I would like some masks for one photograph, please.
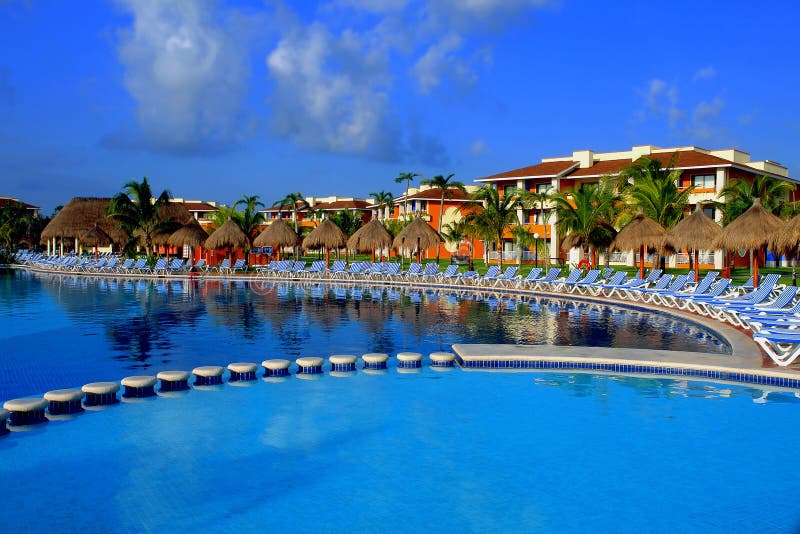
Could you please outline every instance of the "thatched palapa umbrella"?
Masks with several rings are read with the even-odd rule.
[[[193,247],[202,246],[207,240],[209,236],[206,232],[196,220],[192,221],[184,225],[170,235],[167,241],[168,245],[179,247],[186,245]]]
[[[792,264],[792,284],[796,286],[797,272],[797,261],[798,249],[800,246],[800,214],[786,223],[782,229],[772,236],[772,241],[771,245],[778,251],[782,251],[791,252],[794,257]]]
[[[98,247],[111,245],[113,242],[112,238],[96,224],[93,228],[81,234],[79,237],[80,242],[85,245],[94,247],[95,257],[98,253]]]
[[[385,248],[391,246],[392,242],[392,236],[377,219],[373,219],[357,230],[350,238],[347,243],[347,248],[363,252],[372,251],[372,261],[375,262],[375,250]]]
[[[418,217],[402,230],[395,238],[393,242],[393,247],[399,250],[404,248],[411,250],[416,247],[418,254],[418,261],[421,262],[421,250],[437,246],[444,241],[440,235],[423,220]]]
[[[699,251],[712,249],[722,230],[720,226],[704,213],[702,209],[698,208],[690,216],[683,219],[665,235],[664,244],[671,246],[676,249],[683,249],[692,250],[694,255],[694,264],[695,280],[699,281],[699,269],[698,265]]]
[[[229,257],[232,248],[243,247],[248,243],[248,238],[235,222],[229,218],[228,220],[211,234],[206,241],[204,247],[208,250],[212,250],[220,248],[227,248]]]
[[[58,212],[43,230],[41,236],[42,242],[52,246],[53,253],[55,253],[55,240],[60,238],[62,251],[64,239],[67,238],[75,240],[76,250],[81,235],[90,231],[96,226],[111,238],[114,243],[120,245],[126,243],[129,237],[125,231],[119,228],[118,224],[106,216],[107,210],[111,198],[101,198],[75,197]]]
[[[314,248],[325,247],[326,265],[329,263],[329,254],[330,248],[340,248],[345,246],[347,241],[347,237],[344,233],[331,219],[326,219],[303,240],[302,245],[305,248]]]
[[[299,237],[295,231],[281,219],[276,219],[265,229],[258,235],[254,241],[254,246],[275,246],[278,252],[277,259],[280,260],[280,253],[281,247],[288,246],[295,246],[299,241]]]
[[[736,250],[740,249],[759,250],[770,243],[775,235],[785,227],[785,223],[779,218],[768,211],[762,206],[759,198],[755,198],[752,206],[746,211],[726,226],[715,243],[716,247],[726,250]],[[758,287],[758,254],[754,254],[752,265],[752,271],[754,286]]]
[[[611,245],[611,249],[624,250],[639,249],[640,257],[639,275],[643,280],[644,274],[645,251],[649,249],[661,247],[665,233],[665,229],[655,221],[643,214],[641,208],[638,214],[623,228],[619,232]]]

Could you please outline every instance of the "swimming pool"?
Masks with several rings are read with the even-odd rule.
[[[731,348],[711,331],[697,324],[646,310],[615,306],[606,306],[562,298],[515,299],[504,295],[376,287],[251,283],[216,280],[194,281],[121,280],[8,271],[0,274],[0,400],[103,380],[117,381],[123,376],[239,361],[257,361],[278,357],[292,359],[304,355],[356,354],[410,350],[425,353],[449,349],[453,343],[515,343],[664,349],[729,353]]]
[[[795,393],[707,383],[582,374],[439,371],[427,367],[408,374],[391,367],[382,373],[351,372],[345,377],[325,374],[308,381],[295,376],[238,387],[227,384],[215,390],[192,390],[181,396],[122,404],[97,412],[86,412],[73,421],[46,423],[32,431],[0,439],[0,496],[5,531],[164,531],[168,530],[414,532],[428,531],[571,532],[794,532],[800,525],[800,513],[792,502],[800,486],[794,454],[800,411]]]

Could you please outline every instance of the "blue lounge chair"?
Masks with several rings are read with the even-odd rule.
[[[697,283],[692,290],[688,291],[683,290],[671,291],[669,290],[665,292],[653,295],[653,301],[657,304],[672,307],[677,307],[678,301],[693,296],[699,296],[704,294],[709,291],[716,279],[719,275],[719,271],[709,271],[700,282]]]
[[[623,271],[617,271],[603,283],[595,283],[578,290],[585,294],[590,294],[595,296],[599,295],[604,291],[620,287],[626,282],[627,274]]]
[[[687,274],[676,276],[672,282],[667,288],[659,289],[654,288],[652,289],[642,289],[639,293],[640,297],[638,300],[648,303],[656,303],[656,297],[661,294],[674,294],[684,289],[689,280],[689,275]]]
[[[571,293],[586,291],[596,283],[600,276],[600,270],[594,269],[587,272],[584,278],[572,284],[566,284],[562,287]]]
[[[423,278],[428,277],[433,277],[439,275],[439,267],[438,263],[427,263],[421,275]]]
[[[422,275],[422,265],[416,262],[412,262],[409,266],[408,270],[403,273],[404,276],[409,277],[414,277]]]
[[[440,274],[439,277],[440,280],[456,280],[460,276],[458,272],[459,266],[454,264],[451,264],[446,267],[445,271]]]
[[[695,310],[700,314],[716,318],[722,320],[727,320],[728,316],[727,309],[746,308],[761,303],[768,299],[779,279],[779,275],[773,273],[766,276],[760,286],[749,293],[731,298],[724,297],[716,299],[699,301],[695,302]]]
[[[584,272],[580,269],[572,269],[565,278],[557,280],[549,284],[548,284],[547,288],[551,290],[557,290],[566,285],[571,286],[580,280]]]
[[[524,278],[518,275],[516,278],[517,284],[516,282],[516,287],[519,287],[526,283],[531,283],[535,281],[541,274],[543,268],[534,267],[529,271],[528,275]]]
[[[496,277],[493,285],[495,288],[498,284],[512,281],[516,276],[517,270],[517,266],[508,266],[505,270],[501,275]]]
[[[550,268],[546,274],[542,277],[536,280],[529,285],[533,289],[541,289],[547,287],[558,279],[561,273],[561,268],[556,267],[554,268]]]
[[[475,277],[473,280],[474,283],[480,284],[488,280],[495,280],[499,276],[500,272],[500,267],[492,265],[488,268],[486,273],[482,276]]]
[[[753,340],[760,345],[775,363],[782,367],[785,367],[793,363],[800,355],[800,330],[775,328],[758,332],[753,335]]]

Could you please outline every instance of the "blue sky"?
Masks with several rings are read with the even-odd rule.
[[[796,96],[800,80],[795,24],[800,11],[792,2],[616,2],[525,0],[336,0],[313,2],[144,0],[0,0],[0,195],[12,195],[50,210],[74,196],[111,196],[128,180],[148,176],[156,189],[168,189],[176,196],[230,203],[245,194],[257,194],[269,203],[294,190],[309,195],[367,196],[371,191],[401,189],[393,180],[401,170],[429,175],[454,173],[462,182],[587,148],[599,151],[622,150],[638,144],[744,149],[756,160],[772,159],[790,167],[790,175],[800,178],[800,104]]]

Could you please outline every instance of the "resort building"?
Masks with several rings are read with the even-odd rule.
[[[40,207],[36,206],[23,202],[16,198],[0,196],[0,208],[7,207],[5,206],[21,205],[28,211],[30,215],[34,217],[39,213]]]
[[[420,217],[427,222],[433,229],[438,230],[441,218],[441,228],[446,228],[448,224],[460,221],[472,209],[468,204],[471,200],[472,194],[477,190],[479,186],[466,186],[466,193],[456,188],[451,188],[446,192],[443,205],[442,202],[442,189],[423,185],[418,188],[409,188],[408,192],[394,198],[392,207],[378,205],[373,202],[369,207],[373,210],[373,215],[382,220],[397,220],[409,217]],[[483,244],[476,240],[465,239],[461,242],[446,242],[442,244],[439,253],[440,258],[449,258],[453,255],[463,256],[468,255],[474,258],[480,258],[483,254]],[[437,257],[436,247],[423,251],[425,257]]]
[[[661,148],[650,145],[640,145],[625,151],[598,153],[588,150],[574,151],[570,156],[542,158],[539,163],[477,179],[479,183],[490,184],[498,189],[501,195],[513,187],[536,193],[563,192],[598,183],[602,176],[616,176],[626,167],[643,156],[660,161],[665,168],[671,164],[673,169],[680,170],[679,187],[695,186],[689,198],[691,210],[702,209],[717,222],[722,221],[722,213],[714,207],[714,201],[720,201],[719,194],[731,180],[752,180],[761,175],[780,180],[798,181],[789,177],[787,167],[773,161],[752,161],[748,153],[736,149],[708,150],[693,146]],[[562,251],[556,230],[557,220],[552,204],[544,203],[543,209],[529,213],[519,210],[518,219],[528,227],[529,231],[548,241],[550,258],[562,258],[568,253],[568,261],[575,262],[581,259],[579,250]],[[700,263],[709,266],[722,267],[722,252],[708,251],[701,255]],[[504,258],[516,258],[518,252],[509,233],[502,246]],[[634,260],[634,252],[612,254],[612,261],[631,264]],[[684,258],[679,254],[671,260],[682,264]],[[490,259],[498,257],[496,252],[490,255]]]
[[[297,209],[297,219],[299,228],[314,228],[319,221],[343,210],[358,212],[363,222],[368,222],[372,216],[369,199],[336,196],[318,197],[304,197],[305,202],[299,202]],[[288,222],[294,220],[294,210],[291,204],[275,206],[261,210],[267,222],[280,218]]]
[[[205,229],[209,226],[213,225],[212,217],[214,212],[218,211],[220,205],[214,201],[191,200],[180,198],[172,198],[169,202],[183,204],[184,207],[197,222]]]

